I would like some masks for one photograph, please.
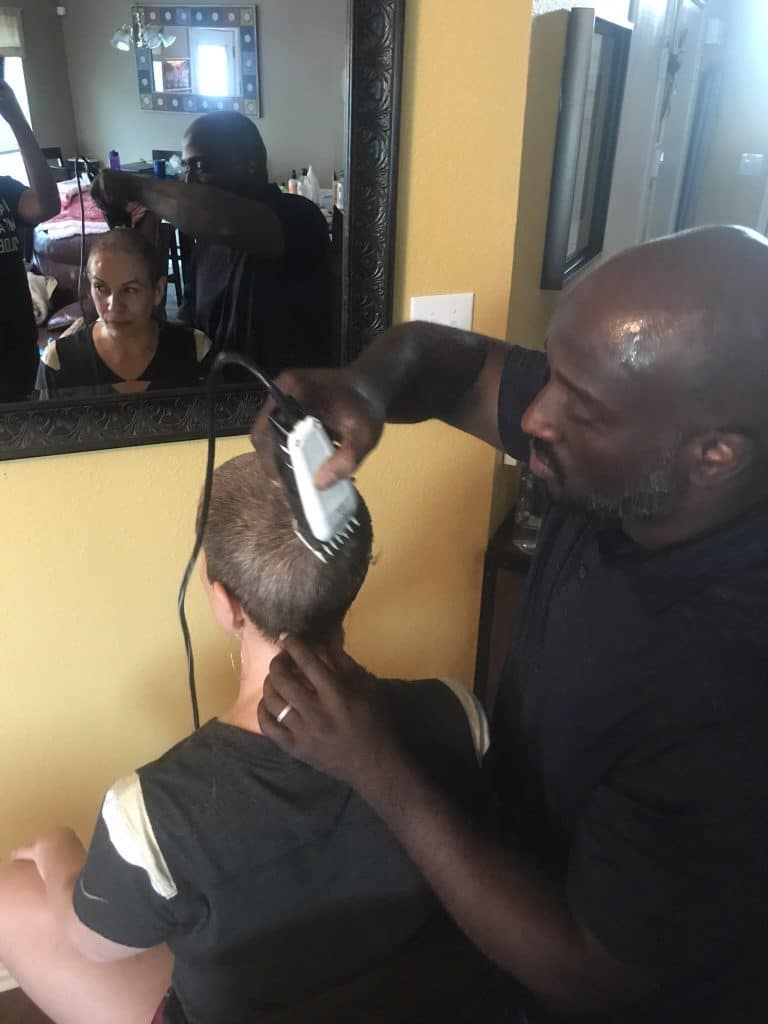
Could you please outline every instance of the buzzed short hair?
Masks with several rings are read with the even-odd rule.
[[[90,247],[87,264],[89,271],[91,263],[95,257],[106,252],[117,251],[134,256],[145,268],[152,284],[156,284],[166,272],[162,259],[156,247],[143,235],[137,230],[129,228],[116,228],[95,237]]]
[[[310,642],[323,642],[338,627],[363,583],[371,560],[372,530],[369,512],[361,496],[356,517],[360,524],[332,558],[323,563],[295,533],[295,515],[285,486],[262,452],[255,451],[232,458],[215,470],[208,518],[203,541],[209,581],[220,583],[241,603],[250,620],[266,638],[274,642],[284,630]]]

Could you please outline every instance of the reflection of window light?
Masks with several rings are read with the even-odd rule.
[[[197,49],[198,78],[200,94],[206,96],[227,96],[229,92],[229,65],[227,48],[221,45],[207,44],[200,44]]]
[[[15,178],[25,184],[30,184],[26,171],[14,134],[4,120],[0,117],[0,175],[8,175]],[[22,57],[6,57],[4,78],[12,89],[26,118],[30,121],[30,114],[22,61]]]
[[[162,61],[157,59],[153,61],[153,69],[154,91],[159,92],[163,92],[164,90],[162,68]]]

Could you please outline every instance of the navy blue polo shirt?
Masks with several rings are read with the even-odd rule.
[[[526,584],[523,606],[502,682],[494,727],[492,762],[506,834],[563,883],[572,912],[613,955],[633,966],[655,985],[655,995],[642,1006],[613,1019],[634,1024],[675,1024],[702,1020],[732,994],[736,974],[768,923],[768,511],[763,508],[710,534],[671,548],[650,552],[634,544],[615,522],[555,504],[546,515]],[[499,398],[499,427],[506,451],[526,460],[529,445],[519,426],[522,413],[546,380],[545,355],[513,346],[506,361]]]

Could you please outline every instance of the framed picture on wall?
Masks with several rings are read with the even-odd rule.
[[[176,59],[163,59],[162,64],[162,83],[164,92],[191,92],[192,86],[191,63],[189,58],[178,58]]]
[[[596,18],[593,8],[575,8],[569,15],[555,151],[541,282],[543,289],[559,289],[602,252],[609,203],[631,39],[631,26]]]

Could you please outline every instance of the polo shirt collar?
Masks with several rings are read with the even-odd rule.
[[[653,610],[660,610],[696,594],[715,583],[757,570],[768,572],[768,508],[763,507],[712,532],[681,544],[657,551],[649,551],[636,544],[624,533],[618,520],[604,520],[597,525],[596,541],[603,564],[622,568],[633,587]]]

